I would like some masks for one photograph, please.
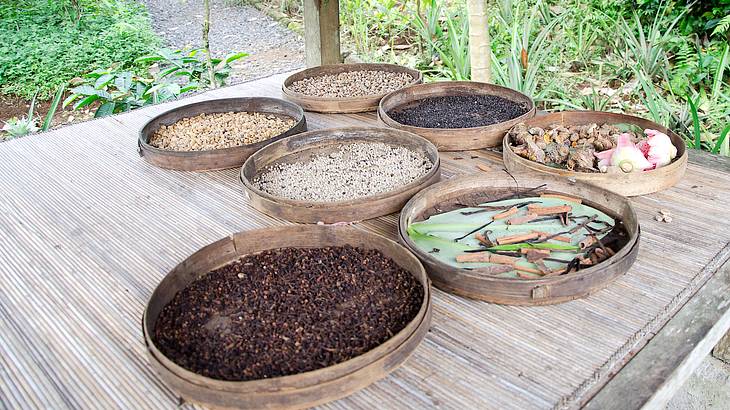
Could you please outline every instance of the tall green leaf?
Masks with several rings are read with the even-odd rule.
[[[41,131],[46,131],[51,128],[53,118],[57,110],[64,92],[65,92],[65,85],[61,85],[58,89],[49,107],[49,110],[45,117],[44,121],[41,127]]]

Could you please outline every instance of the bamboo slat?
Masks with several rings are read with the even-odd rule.
[[[140,326],[143,309],[155,287],[168,271],[197,249],[233,232],[287,223],[252,210],[240,189],[237,169],[203,173],[168,171],[151,166],[136,154],[136,137],[139,127],[151,117],[171,107],[206,98],[261,95],[279,97],[284,74],[105,119],[69,126],[52,132],[0,144],[0,373],[0,408],[172,408],[178,404],[178,397],[157,378],[147,361]],[[685,178],[669,190],[631,199],[641,223],[642,242],[638,258],[631,270],[605,289],[587,298],[553,306],[521,307],[494,305],[447,294],[434,288],[432,328],[423,342],[401,369],[364,390],[322,408],[488,408],[519,409],[576,407],[585,402],[673,315],[728,257],[729,220],[720,214],[730,206],[730,174],[689,163]],[[457,174],[484,172],[476,166],[503,173],[500,154],[488,151],[441,153],[443,178]],[[374,114],[330,115],[306,113],[310,127],[378,125]],[[396,239],[396,214],[354,225]],[[658,209],[670,209],[675,220],[669,224],[653,221]]]

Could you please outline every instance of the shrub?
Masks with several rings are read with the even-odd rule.
[[[39,99],[49,98],[57,87],[82,74],[96,69],[108,67],[115,63],[121,63],[122,67],[134,71],[145,72],[146,64],[135,63],[135,59],[156,49],[159,41],[151,28],[144,5],[128,0],[110,0],[106,1],[78,0],[78,8],[71,7],[64,1],[32,0],[0,0],[0,58],[0,93],[17,95],[30,99],[37,90]]]

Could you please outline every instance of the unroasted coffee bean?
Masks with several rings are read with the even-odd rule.
[[[370,70],[360,70],[333,74],[329,74],[306,78],[292,83],[289,87],[292,91],[314,97],[343,98],[385,94],[402,88],[414,81],[413,77],[407,73]]]
[[[408,184],[426,174],[433,168],[433,164],[425,154],[400,146],[392,146],[382,143],[354,143],[343,145],[332,153],[315,155],[311,160],[304,162],[274,164],[265,168],[252,180],[256,187],[272,195],[297,200],[327,202],[349,200],[390,191]]]
[[[149,144],[157,148],[176,151],[198,151],[220,149],[252,144],[269,139],[287,131],[294,126],[296,122],[294,118],[266,113],[250,112],[230,112],[222,113],[201,114],[193,117],[184,118],[170,125],[163,125],[150,138]]]

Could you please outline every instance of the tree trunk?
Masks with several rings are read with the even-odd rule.
[[[209,40],[210,22],[210,0],[204,0],[204,15],[203,30],[202,34],[203,38],[203,44],[204,50],[206,54],[206,64],[208,69],[209,81],[209,88],[216,88],[217,86],[215,79]]]
[[[488,23],[486,7],[486,0],[467,0],[467,8],[469,23],[469,44],[471,75],[471,80],[481,82],[491,82],[491,45],[488,28]]]

